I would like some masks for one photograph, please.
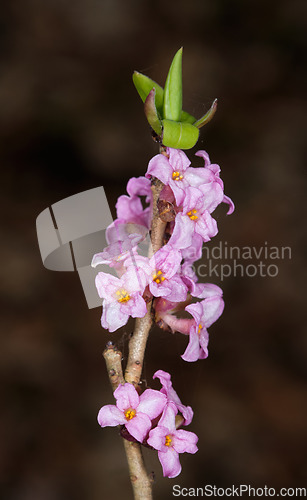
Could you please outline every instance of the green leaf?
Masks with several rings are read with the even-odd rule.
[[[195,127],[200,128],[210,121],[213,117],[216,111],[217,107],[217,100],[216,98],[213,102],[209,111],[193,124]]]
[[[165,119],[162,121],[163,127],[163,135],[162,139],[163,145],[169,147],[177,149],[189,149],[193,147],[196,143],[198,139],[199,135],[199,129],[189,123],[185,122],[177,122]]]
[[[133,81],[137,91],[144,103],[150,91],[155,87],[155,104],[158,111],[161,116],[163,112],[163,88],[154,81],[148,77],[136,71],[133,74]]]
[[[164,90],[163,101],[163,118],[175,121],[179,121],[181,116],[182,108],[182,53],[183,49],[182,48],[177,51],[174,57],[169,70],[166,81]]]
[[[144,104],[144,108],[145,114],[150,125],[155,132],[160,136],[162,133],[162,124],[159,117],[155,104],[155,88],[153,88],[149,93],[146,99]]]
[[[180,120],[181,122],[185,122],[189,123],[194,124],[196,120],[195,117],[184,111],[181,112]]]

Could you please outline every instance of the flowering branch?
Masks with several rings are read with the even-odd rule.
[[[153,322],[165,330],[182,333],[190,338],[181,358],[189,363],[208,357],[209,328],[221,315],[224,307],[223,292],[216,284],[200,283],[192,267],[201,257],[203,245],[218,233],[217,223],[211,214],[221,202],[229,204],[228,215],[234,211],[233,201],[225,195],[218,164],[212,164],[206,150],[195,153],[204,159],[204,166],[195,168],[182,150],[191,148],[196,143],[200,127],[211,119],[216,109],[216,100],[207,114],[198,120],[182,110],[181,66],[182,48],[173,60],[164,89],[148,78],[138,73],[134,75],[134,83],[144,103],[144,109],[154,137],[160,144],[160,153],[150,160],[145,177],[131,178],[127,185],[127,195],[120,196],[116,204],[117,218],[107,229],[106,235],[109,246],[93,257],[92,265],[107,264],[116,271],[116,275],[103,272],[97,274],[95,283],[103,306],[101,325],[111,333],[125,325],[130,317],[136,318],[135,329],[129,341],[129,352],[124,378],[122,370],[121,354],[111,342],[107,345],[104,355],[116,405],[105,405],[99,410],[98,419],[100,426],[120,426],[126,452],[135,499],[150,500],[152,496],[152,481],[145,469],[141,449],[141,444],[157,450],[164,477],[175,478],[181,471],[179,453],[197,453],[197,435],[179,427],[189,425],[193,417],[193,410],[182,403],[172,386],[170,374],[158,369],[152,378],[159,378],[162,387],[159,391],[148,388],[142,392],[140,383],[147,340]],[[177,317],[176,312],[189,312],[190,318]],[[148,233],[150,237],[149,249],[145,249]],[[146,208],[141,200],[145,198]]]

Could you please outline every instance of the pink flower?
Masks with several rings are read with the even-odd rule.
[[[206,299],[212,297],[222,297],[223,293],[222,289],[218,286],[214,284],[208,283],[196,283],[193,292],[191,292],[191,295],[200,299]]]
[[[151,159],[149,163],[146,175],[148,177],[153,176],[157,178],[166,185],[170,187],[174,195],[177,206],[180,206],[184,200],[186,188],[192,186],[197,187],[205,183],[211,186],[214,176],[210,170],[206,168],[196,168],[190,167],[190,161],[182,150],[167,148],[167,156],[160,154]],[[219,184],[214,189],[215,195],[218,199],[216,205],[222,201],[223,195],[223,190]]]
[[[99,295],[103,300],[103,312],[101,320],[102,327],[108,329],[111,333],[126,324],[130,316],[139,318],[144,317],[147,311],[146,303],[142,297],[146,284],[146,279],[142,273],[137,271],[134,268],[127,271],[119,278],[107,273],[99,272],[96,277],[95,283]]]
[[[204,242],[208,241],[217,234],[218,231],[216,221],[211,216],[209,212],[205,207],[203,193],[198,188],[190,187],[185,190],[185,196],[182,213],[178,213],[175,220],[174,230],[169,242],[174,248],[183,249],[190,247],[192,244],[194,234],[199,234]]]
[[[195,286],[198,280],[198,278],[195,272],[193,264],[190,262],[186,261],[182,264],[181,269],[181,278],[185,284],[187,288],[189,293],[193,295],[194,289],[195,291]]]
[[[168,403],[173,403],[177,409],[182,415],[184,417],[184,421],[183,425],[188,425],[191,423],[193,416],[193,411],[191,407],[183,405],[176,392],[172,386],[171,378],[170,374],[162,370],[157,370],[153,376],[153,380],[158,377],[162,386],[160,392],[166,395]]]
[[[192,238],[192,242],[190,246],[182,250],[182,256],[186,262],[192,263],[198,260],[202,257],[202,251],[203,241],[202,237],[198,234],[197,233],[193,233]]]
[[[169,186],[173,192],[178,206],[182,203],[184,196],[184,188],[188,186],[189,184],[185,177],[185,173],[190,164],[190,161],[184,152],[178,149],[167,148],[167,157],[163,154],[158,154],[151,159],[148,166],[146,177],[152,176],[157,178],[164,184]]]
[[[179,459],[179,454],[185,452],[195,454],[198,450],[196,444],[198,440],[197,435],[192,432],[181,430],[176,430],[175,421],[176,411],[174,405],[171,403],[166,406],[162,416],[156,428],[152,429],[149,433],[149,438],[147,439],[147,443],[158,451],[158,455],[163,471],[163,476],[173,478],[179,475],[181,471],[181,465]]]
[[[205,164],[204,168],[196,168],[190,167],[190,161],[182,150],[167,148],[167,156],[160,154],[151,159],[148,166],[146,177],[154,176],[172,189],[178,207],[184,202],[186,187],[198,187],[203,192],[204,198],[204,206],[211,214],[221,202],[228,203],[230,207],[227,214],[233,213],[234,205],[231,199],[224,195],[223,189],[224,189],[223,183],[219,176],[220,168],[217,164],[211,164],[208,153],[202,150],[195,154],[204,158]]]
[[[130,197],[126,195],[121,195],[118,199],[116,204],[117,216],[121,221],[138,224],[142,225],[148,228],[149,226],[149,215],[150,217],[149,206],[144,210],[140,198],[136,197],[137,196]]]
[[[141,256],[135,255],[125,261],[125,266],[129,269],[135,266],[137,272],[142,272],[147,275],[148,279],[149,289],[151,293],[154,297],[167,297],[168,300],[176,302],[185,301],[187,294],[187,288],[178,273],[180,270],[180,264],[182,259],[180,251],[167,244],[156,252],[151,259]]]
[[[128,224],[117,219],[107,228],[106,236],[110,244],[101,252],[93,256],[91,265],[95,268],[97,265],[104,264],[116,269],[119,274],[122,274],[123,270],[123,263],[127,257],[133,255],[136,251],[137,245],[145,238],[148,233],[147,229],[143,226],[134,224]]]
[[[196,153],[196,156],[203,157],[205,164],[205,169],[211,173],[210,181],[206,183],[202,183],[199,187],[205,196],[206,200],[206,206],[210,213],[217,207],[219,203],[223,202],[229,204],[229,209],[226,215],[230,215],[234,210],[234,204],[228,196],[224,195],[223,191],[224,187],[223,182],[219,175],[220,171],[219,165],[215,164],[211,164],[208,153],[203,150],[201,150]]]
[[[126,383],[123,385],[119,385],[114,392],[114,396],[116,400],[116,405],[107,405],[102,407],[98,414],[98,422],[101,427],[111,426],[124,425],[129,433],[139,442],[143,441],[151,427],[151,420],[159,416],[162,412],[166,404],[166,396],[158,391],[150,389],[145,390],[140,396],[132,384]]]
[[[149,228],[151,212],[152,196],[150,180],[143,177],[132,178],[128,181],[127,190],[129,196],[123,195],[118,198],[116,206],[117,216],[121,221],[138,224],[142,225]],[[145,196],[145,202],[150,205],[144,209],[141,200],[138,196]]]
[[[180,264],[182,259],[181,252],[168,244],[163,247],[155,253],[153,257],[150,259],[149,264],[152,270],[152,280],[149,285],[150,291],[154,297],[166,297],[169,301],[180,302],[185,300],[187,295],[187,288],[178,274],[178,270],[180,269]]]
[[[181,357],[186,361],[192,362],[197,360],[206,358],[208,355],[208,348],[209,337],[207,329],[209,327],[221,316],[224,308],[224,302],[220,294],[216,294],[208,297],[200,302],[188,305],[185,309],[188,312],[193,316],[194,320],[191,325],[189,333],[189,343],[184,353]]]
[[[127,191],[128,193],[131,197],[136,196],[145,196],[146,198],[146,203],[150,203],[152,199],[151,184],[150,180],[145,177],[141,176],[137,178],[135,177],[130,178],[127,184]]]

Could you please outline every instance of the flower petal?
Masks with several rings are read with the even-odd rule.
[[[117,402],[116,406],[122,411],[124,411],[130,408],[137,409],[140,399],[138,394],[134,386],[128,382],[123,385],[119,385],[113,394]]]
[[[97,418],[98,422],[101,427],[112,426],[120,425],[125,423],[126,421],[125,417],[122,411],[119,409],[114,405],[104,405],[100,410]]]
[[[163,184],[168,184],[168,181],[172,174],[173,169],[172,168],[167,157],[162,154],[158,154],[152,158],[149,162],[147,171],[145,175],[147,179],[151,176],[158,178]]]
[[[192,242],[192,237],[195,229],[195,225],[191,219],[187,216],[180,213],[175,217],[175,224],[174,228],[173,233],[168,243],[172,245],[178,249],[184,249],[190,246]]]
[[[167,281],[167,286],[170,291],[167,295],[165,295],[168,300],[174,302],[182,302],[186,300],[187,296],[187,287],[182,280],[180,276],[176,275]]]
[[[137,441],[142,442],[146,436],[151,427],[151,420],[147,414],[141,413],[137,412],[137,413],[134,418],[128,421],[126,421],[126,427],[128,431]]]
[[[174,171],[184,172],[189,166],[191,162],[187,156],[182,150],[178,149],[171,148],[167,148],[167,152],[169,156],[169,162],[172,167]]]
[[[194,290],[195,291],[191,292],[191,295],[200,299],[203,299],[215,296],[220,296],[220,298],[223,294],[223,293],[222,289],[218,286],[214,284],[206,283],[196,283],[195,286]]]
[[[99,272],[95,279],[95,283],[99,296],[109,302],[114,301],[113,295],[120,286],[122,280],[108,273]]]
[[[163,476],[166,477],[173,478],[179,475],[182,469],[179,459],[179,455],[174,448],[170,447],[165,451],[158,451],[158,457],[163,469]]]
[[[201,236],[204,242],[210,241],[211,238],[215,236],[218,232],[217,224],[215,219],[211,216],[207,210],[206,210],[198,220],[195,225],[195,232]]]
[[[223,311],[224,307],[224,303],[223,299],[219,296],[214,296],[216,297],[211,297],[200,302],[202,306],[203,312],[201,321],[203,321],[206,327],[209,328],[221,315]]]
[[[167,403],[165,407],[161,418],[159,421],[158,426],[166,427],[168,429],[168,433],[172,434],[172,433],[176,431],[176,429],[175,418],[177,413],[177,409],[175,403],[170,402],[168,403]]]
[[[179,268],[182,258],[181,252],[177,249],[173,248],[170,244],[167,244],[158,250],[150,260],[149,263],[153,270],[160,270],[163,272],[163,276],[168,279],[175,275]]]
[[[159,425],[156,428],[152,429],[149,433],[149,438],[147,439],[147,443],[154,448],[159,451],[165,451],[165,438],[168,433],[169,432],[167,428]]]
[[[156,418],[157,416],[161,414],[167,402],[166,396],[159,391],[151,389],[147,389],[140,395],[140,401],[137,412],[141,412],[146,414],[152,419]]]
[[[200,150],[196,152],[195,155],[199,157],[202,157],[204,160],[205,167],[209,166],[211,164],[210,160],[209,155],[205,150]]]
[[[232,200],[228,196],[224,195],[222,202],[223,200],[223,202],[228,204],[229,205],[229,209],[228,210],[227,215],[229,215],[233,213],[235,209],[235,206]]]
[[[202,352],[199,353],[199,359],[204,359],[208,357],[208,351],[209,335],[207,330],[205,329],[207,328],[202,328],[202,329],[199,335],[199,342]]]
[[[150,180],[145,177],[141,176],[139,177],[134,177],[130,178],[127,184],[127,191],[130,196],[150,196],[151,194],[151,184]]]
[[[103,311],[101,319],[101,324],[103,328],[108,329],[112,333],[126,324],[129,318],[129,314],[125,311],[117,301],[111,303],[107,303],[105,300],[103,303]]]
[[[198,437],[195,433],[188,431],[180,429],[178,430],[177,430],[173,437],[173,446],[175,450],[179,453],[183,453],[185,452],[195,454],[198,450],[196,444],[198,441]]]
[[[145,316],[147,312],[147,308],[145,300],[144,300],[140,294],[134,294],[131,305],[129,304],[128,304],[130,315],[134,318],[141,318]]]
[[[184,354],[180,357],[186,361],[191,362],[197,361],[199,358],[200,347],[199,344],[199,339],[194,327],[191,328],[191,329],[188,346],[187,347],[184,353]]]

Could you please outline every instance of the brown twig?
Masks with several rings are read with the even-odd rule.
[[[141,448],[140,444],[123,439],[129,468],[129,472],[131,483],[133,488],[134,496],[135,500],[152,500],[152,480],[147,473],[145,466]]]
[[[113,393],[118,386],[125,383],[122,370],[122,354],[116,347],[112,342],[108,342],[107,346],[103,353],[103,356],[105,360],[106,365],[109,378],[112,387]]]

